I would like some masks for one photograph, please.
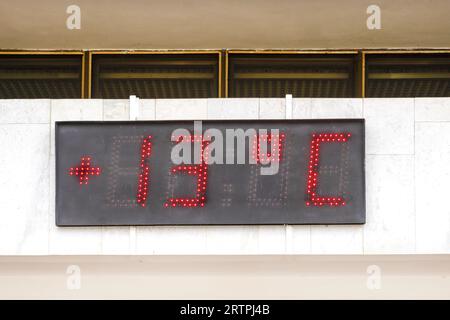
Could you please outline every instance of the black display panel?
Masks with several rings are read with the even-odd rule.
[[[307,224],[360,224],[365,223],[364,119],[359,119],[321,120],[233,120],[196,122],[194,131],[194,121],[86,122],[56,122],[56,225],[61,226],[165,225]],[[174,155],[185,159],[180,163],[173,163]],[[244,133],[244,139],[240,140],[234,136]],[[177,129],[187,133],[179,135]],[[213,158],[220,163],[210,163]],[[220,157],[220,145],[224,154]]]

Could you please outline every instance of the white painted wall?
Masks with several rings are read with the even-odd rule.
[[[129,116],[129,100],[0,100],[0,255],[38,255],[181,254],[365,254],[450,253],[450,203],[447,199],[450,189],[450,99],[432,98],[411,99],[293,99],[292,117],[296,119],[323,118],[366,118],[366,171],[367,221],[366,225],[316,226],[215,226],[117,227],[59,228],[54,223],[55,168],[54,149],[54,122],[58,120],[126,120]],[[140,99],[140,119],[262,119],[286,117],[285,99],[230,99],[144,100]]]

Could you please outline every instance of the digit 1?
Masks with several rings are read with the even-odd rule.
[[[151,142],[152,136],[148,136],[144,138],[144,139],[141,145],[140,173],[138,177],[138,184],[137,201],[142,207],[146,207],[146,201],[148,196],[149,188],[149,180],[150,170],[148,161],[151,155],[152,142]]]
[[[168,198],[164,205],[166,207],[187,207],[185,208],[194,207],[204,207],[206,200],[207,177],[208,171],[208,167],[205,160],[204,150],[207,148],[208,141],[203,141],[203,137],[201,135],[197,136],[195,135],[193,136],[185,136],[185,140],[178,143],[182,143],[187,140],[188,142],[201,143],[200,151],[201,153],[200,164],[196,165],[180,165],[172,167],[171,170],[172,174],[182,173],[183,172],[189,175],[193,176],[197,176],[196,193],[196,197],[190,197],[184,198],[176,197]]]
[[[308,169],[307,186],[307,194],[306,206],[322,206],[326,205],[333,206],[342,206],[347,205],[343,197],[318,195],[316,192],[319,181],[319,173],[318,169],[319,165],[320,148],[323,143],[346,143],[351,136],[351,133],[322,133],[318,134],[313,134],[311,139],[310,154]]]

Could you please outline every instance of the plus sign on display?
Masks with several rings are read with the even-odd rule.
[[[87,156],[85,157],[81,157],[80,164],[79,166],[70,168],[69,173],[71,176],[75,176],[79,179],[79,184],[88,184],[89,178],[89,176],[96,176],[100,175],[100,168],[98,167],[91,167],[90,162],[91,164],[91,158]]]
[[[192,122],[194,121],[62,122],[56,122],[56,225],[61,226],[166,225],[212,225],[263,224],[360,224],[365,222],[364,119],[338,119],[332,120],[241,120]]]

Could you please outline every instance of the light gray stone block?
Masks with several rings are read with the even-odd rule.
[[[103,102],[103,120],[129,120],[130,105],[128,99],[104,99]]]
[[[286,239],[286,254],[311,254],[311,225],[285,225]]]
[[[332,98],[295,98],[293,101],[293,119],[321,119],[356,118],[363,118],[363,107],[362,99],[351,98],[330,99]]]
[[[450,187],[450,123],[444,122],[438,123],[424,122],[415,124],[416,132],[415,177],[416,226],[416,241],[417,253],[450,253],[450,206],[448,202]]]
[[[146,227],[137,227],[136,232],[136,254],[159,254],[164,255],[175,254],[206,254],[206,232],[204,226],[150,226]]]
[[[373,98],[368,99],[364,99],[364,116],[366,120],[366,154],[414,154],[414,98],[395,98],[391,99]]]
[[[102,255],[102,235],[100,227],[57,227],[53,225],[50,229],[49,238],[49,253],[52,255]]]
[[[232,98],[226,99],[217,98],[213,99],[207,99],[207,113],[208,119],[259,119],[259,98]]]
[[[156,120],[201,120],[207,118],[207,99],[156,99]]]
[[[48,254],[48,214],[50,198],[49,191],[49,175],[50,129],[48,124],[23,124],[21,125],[0,125],[0,148],[3,152],[0,158],[0,194],[2,194],[0,205],[0,255],[35,255]]]
[[[292,113],[293,111],[292,118],[295,119],[310,119],[311,117],[311,109],[312,99],[310,98],[295,98],[293,99],[292,100],[293,104],[293,108]]]
[[[51,100],[51,122],[54,123],[54,121],[65,121],[88,120],[97,120],[101,121],[103,118],[103,100],[99,99],[62,99],[58,100]]]
[[[16,123],[45,124],[50,122],[50,99],[0,99],[0,124],[12,124]]]
[[[286,108],[285,104],[286,98],[261,98],[259,102],[259,119],[286,119]]]
[[[284,254],[286,251],[286,233],[285,226],[264,225],[262,226],[258,226],[258,236],[257,240],[258,250],[259,251],[251,253],[264,254]]]
[[[311,228],[311,254],[363,254],[363,233],[364,225],[313,225]]]
[[[310,111],[311,118],[316,119],[323,119],[346,118],[362,118],[363,116],[362,99],[352,98],[342,98],[338,99],[322,98],[316,98],[312,99],[311,98]]]
[[[415,249],[415,218],[414,203],[415,199],[414,192],[414,156],[410,155],[375,155],[366,157],[366,205],[367,211],[366,224],[364,228],[364,252],[367,254],[384,254],[407,253],[414,253]]]
[[[415,98],[415,120],[419,122],[436,121],[450,121],[450,98]]]
[[[206,226],[206,242],[207,246],[206,251],[207,254],[254,254],[261,251],[258,245],[259,231],[257,226]]]
[[[138,100],[140,101],[139,107],[140,107],[138,120],[155,120],[156,118],[156,100],[154,99],[142,99]]]
[[[101,251],[103,255],[125,255],[134,254],[134,248],[131,247],[130,238],[130,227],[122,226],[120,227],[105,227],[101,228],[102,236],[101,244],[102,246],[102,251]]]

